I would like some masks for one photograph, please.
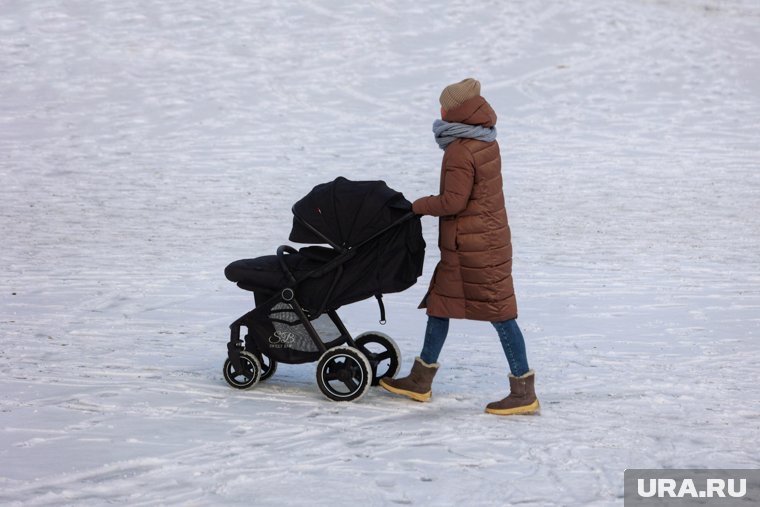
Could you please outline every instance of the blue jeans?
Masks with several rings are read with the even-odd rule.
[[[516,319],[492,322],[498,334],[508,362],[511,372],[515,376],[521,376],[529,371],[524,339]],[[448,333],[449,325],[449,319],[429,316],[423,346],[420,357],[425,363],[431,364],[437,362],[440,353]]]

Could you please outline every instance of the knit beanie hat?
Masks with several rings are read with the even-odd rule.
[[[460,82],[446,86],[440,96],[440,103],[444,110],[449,111],[459,106],[467,100],[480,95],[480,82],[472,78],[467,78]]]

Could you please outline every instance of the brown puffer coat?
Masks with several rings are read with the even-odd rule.
[[[500,150],[497,142],[485,142],[472,139],[458,139],[447,146],[442,161],[440,194],[421,198],[412,204],[415,214],[439,216],[439,248],[442,255],[433,275],[428,292],[419,308],[427,308],[427,314],[431,316],[491,321],[499,321],[517,318],[517,310],[511,273],[512,259],[511,236],[505,206],[502,184]],[[484,98],[478,95],[444,114],[445,121],[492,127],[496,124],[496,114]]]

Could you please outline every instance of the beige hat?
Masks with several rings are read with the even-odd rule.
[[[480,95],[480,82],[472,78],[467,78],[460,82],[446,86],[440,96],[440,104],[447,112],[459,106],[467,100]]]

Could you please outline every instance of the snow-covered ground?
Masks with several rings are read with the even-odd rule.
[[[0,505],[394,505],[620,505],[625,468],[758,468],[760,423],[760,135],[760,5],[754,0],[603,0],[479,2],[167,1],[0,0]],[[411,199],[436,192],[441,153],[429,132],[442,86],[471,75],[498,112],[521,320],[543,408],[541,417],[503,418],[483,414],[483,406],[507,392],[507,366],[495,335],[488,323],[453,322],[431,404],[416,404],[374,389],[358,403],[330,403],[316,387],[313,364],[282,366],[273,378],[249,391],[233,391],[221,378],[229,323],[250,308],[252,298],[222,276],[231,260],[268,254],[288,239],[292,204],[317,184],[341,175],[354,179],[383,179]],[[420,347],[426,318],[417,308],[437,258],[435,219],[424,219],[428,259],[421,283],[404,293],[385,297],[390,321],[381,329],[373,300],[345,307],[341,315],[354,333],[377,328],[395,337],[404,353],[404,374]]]

